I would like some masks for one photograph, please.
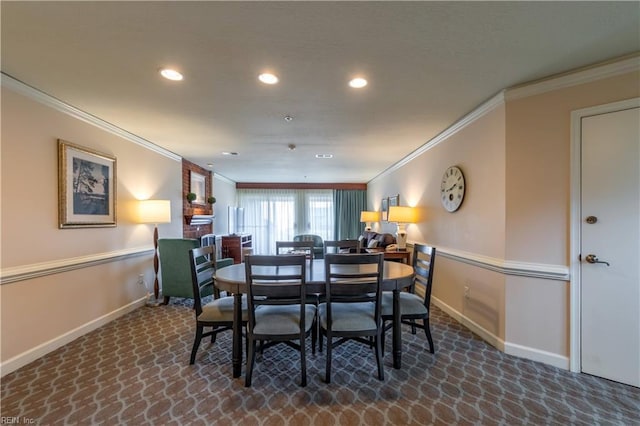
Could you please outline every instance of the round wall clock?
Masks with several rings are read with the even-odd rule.
[[[464,198],[465,190],[465,183],[464,176],[460,168],[456,166],[452,166],[447,168],[443,176],[441,184],[441,201],[445,209],[450,212],[458,210]]]

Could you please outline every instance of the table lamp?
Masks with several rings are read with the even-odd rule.
[[[371,223],[374,222],[378,222],[380,218],[380,213],[376,211],[361,211],[360,223],[361,222],[365,222],[366,224],[365,231],[371,231],[372,227]]]
[[[388,222],[396,222],[397,226],[397,238],[398,250],[406,250],[406,239],[407,235],[405,225],[407,223],[415,223],[417,219],[417,209],[412,207],[400,206],[390,206],[388,214]]]
[[[142,200],[139,204],[139,223],[151,223],[155,225],[154,230],[154,288],[154,297],[157,302],[159,295],[158,270],[159,268],[158,249],[158,229],[157,225],[161,223],[171,223],[171,209],[170,200]]]

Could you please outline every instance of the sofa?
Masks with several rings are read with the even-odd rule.
[[[374,231],[364,231],[358,239],[361,243],[361,249],[374,248],[379,248],[386,249],[389,245],[397,243],[395,236],[389,233],[378,233]]]
[[[199,247],[201,243],[196,239],[185,239],[181,238],[171,239],[158,239],[158,246],[160,269],[160,275],[163,300],[163,304],[168,304],[170,297],[193,298],[193,292],[191,272],[190,267],[189,250]],[[233,259],[216,259],[216,268],[224,267],[233,264]],[[210,294],[201,295],[206,296]]]

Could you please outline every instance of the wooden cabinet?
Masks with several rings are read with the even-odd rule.
[[[222,257],[229,257],[234,259],[235,264],[243,262],[246,251],[252,247],[252,236],[249,234],[237,234],[235,235],[230,235],[222,236]]]

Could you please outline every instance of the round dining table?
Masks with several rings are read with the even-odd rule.
[[[243,357],[242,352],[242,295],[247,293],[245,273],[245,266],[242,262],[216,270],[215,277],[217,287],[234,295],[234,313],[232,354],[233,372],[233,378],[240,377],[241,373]],[[401,368],[402,343],[401,334],[400,307],[399,308],[400,291],[412,285],[414,274],[414,270],[412,266],[397,262],[385,261],[383,275],[383,291],[393,291],[393,366],[397,369]],[[306,288],[307,293],[325,294],[325,267],[323,259],[309,260],[306,277]]]

